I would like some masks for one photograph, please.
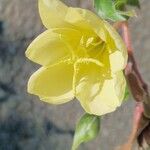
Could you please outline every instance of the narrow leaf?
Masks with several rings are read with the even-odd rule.
[[[73,143],[72,150],[76,150],[81,143],[86,142],[87,142],[93,139],[98,135],[100,128],[100,117],[98,116],[87,114],[86,114],[82,116],[76,127],[76,129]]]
[[[115,4],[115,8],[119,10],[120,10],[127,4],[127,0],[114,0]]]
[[[129,89],[128,86],[126,86],[124,98],[124,101],[127,101],[130,95]]]
[[[136,7],[140,8],[140,4],[139,0],[127,0],[127,4],[132,6],[136,6]]]

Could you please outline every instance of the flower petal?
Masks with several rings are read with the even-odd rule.
[[[106,71],[107,71],[108,74],[113,74],[124,69],[125,65],[125,58],[123,56],[121,51],[117,50],[111,51],[111,49],[107,46],[101,51],[100,52],[98,58],[104,65],[106,67],[102,68]]]
[[[48,30],[43,33],[40,35],[31,43],[26,52],[26,56],[33,61],[39,64],[44,65],[48,65],[52,63],[55,63],[63,59],[71,58],[73,54],[73,49],[75,49],[79,42],[80,38],[80,32],[76,31],[78,30],[68,29],[70,28],[66,29],[61,28],[59,29]]]
[[[127,50],[125,45],[122,39],[121,38],[121,37],[117,32],[110,24],[105,21],[104,22],[105,26],[109,34],[107,37],[107,43],[109,46],[109,48],[111,48],[112,53],[116,51],[119,51],[114,54],[115,56],[113,57],[116,57],[116,55],[120,55],[117,57],[121,59],[119,60],[118,58],[118,63],[123,65],[122,66],[121,68],[124,69],[127,63],[128,56],[127,54]]]
[[[124,54],[128,54],[127,53],[126,47],[120,35],[119,34],[108,22],[104,21],[103,20],[106,29],[107,29],[108,32],[110,36],[114,41],[116,46],[118,49],[119,50],[123,52]]]
[[[114,74],[115,73],[119,71],[124,69],[125,67],[125,61],[126,63],[125,59],[120,51],[116,51],[112,53],[109,55],[109,58],[111,70]]]
[[[68,11],[65,18],[66,21],[78,27],[78,28],[82,28],[82,30],[85,30],[86,29],[91,35],[92,31],[98,35],[99,35],[99,36],[104,42],[106,39],[106,35],[105,33],[106,29],[104,27],[102,19],[92,12],[88,10],[79,8],[74,8],[70,7],[68,10]]]
[[[69,8],[65,20],[66,20],[72,24],[81,28],[82,27],[87,30],[91,35],[90,30],[93,30],[102,40],[106,42],[108,49],[109,47],[110,57],[110,64],[112,63],[111,67],[112,72],[116,72],[124,69],[127,63],[127,51],[125,45],[120,36],[110,24],[105,21],[104,21],[99,17],[97,16],[92,12],[88,10],[77,8]],[[114,58],[118,58],[116,59],[118,63],[114,62]],[[75,17],[72,17],[73,16]]]
[[[82,30],[90,30],[94,29],[94,32],[98,33],[103,40],[105,40],[105,34],[104,29],[102,23],[103,23],[101,18],[97,16],[92,12],[88,10],[79,8],[74,8],[66,6],[65,4],[58,0],[39,0],[39,10],[41,18],[43,23],[48,29],[52,27],[67,27],[74,28],[75,26],[79,28],[82,28]]]
[[[118,72],[112,79],[106,80],[104,82],[101,92],[97,95],[93,101],[89,102],[90,112],[91,113],[93,113],[97,115],[103,115],[107,113],[109,113],[115,111],[118,106],[120,106],[124,97],[125,90],[126,84],[126,82],[122,72]]]
[[[73,26],[65,21],[64,20],[66,14],[68,10],[68,7],[59,0],[39,0],[39,10],[42,21],[46,28],[48,28],[48,29],[52,27],[71,27]]]
[[[86,112],[97,115],[101,115],[114,111],[121,103],[124,95],[125,89],[126,84],[125,79],[122,72],[119,72],[114,75],[111,77],[105,76],[105,72],[101,71],[101,68],[97,65],[93,63],[84,64],[80,63],[82,64],[79,64],[77,69],[78,69],[76,77],[76,96],[85,110]]]
[[[100,64],[96,62],[98,60],[93,61],[87,60],[80,60],[75,63],[75,80],[74,84],[75,90],[75,95],[76,97],[80,102],[84,109],[88,112],[90,112],[89,106],[88,104],[90,100],[91,102],[98,93],[99,93],[102,86],[102,84],[104,81],[104,77],[102,76],[103,72],[101,72],[101,68]]]
[[[90,11],[84,9],[76,8],[69,8],[66,16],[66,20],[73,24],[80,26],[84,26],[84,28],[89,28],[93,29],[95,33],[97,33],[102,40],[106,42],[108,49],[109,47],[109,53],[111,53],[106,55],[109,56],[110,65],[111,69],[112,72],[116,72],[124,69],[126,65],[127,61],[127,51],[125,46],[121,38],[117,32],[107,23]],[[72,17],[73,16],[75,17]],[[86,26],[88,27],[85,27]]]
[[[69,62],[63,62],[59,63],[49,67],[42,67],[31,76],[28,83],[28,92],[30,93],[38,96],[44,101],[55,104],[60,104],[68,101],[74,98],[73,89],[72,91],[73,74],[74,72],[73,63]]]

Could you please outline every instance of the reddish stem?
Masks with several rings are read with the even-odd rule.
[[[139,125],[141,120],[143,109],[143,105],[142,107],[141,103],[137,103],[134,111],[133,120],[133,124],[131,133],[128,138],[128,141],[126,143],[119,147],[120,148],[116,150],[132,150],[132,145],[133,147],[134,142],[136,139],[139,127]]]
[[[123,39],[126,45],[128,53],[128,61],[127,65],[125,69],[125,74],[130,88],[134,98],[137,102],[134,113],[133,122],[133,128],[131,134],[127,143],[128,143],[128,145],[132,146],[133,142],[140,133],[137,133],[140,131],[141,133],[147,123],[147,120],[141,127],[141,121],[143,118],[143,114],[149,114],[149,107],[150,109],[149,103],[150,105],[149,98],[148,87],[146,83],[144,81],[141,75],[137,66],[137,64],[133,54],[133,49],[131,43],[131,37],[129,29],[128,22],[122,22],[119,27],[122,29],[122,33]],[[144,103],[144,108],[143,106]]]
[[[127,22],[122,22],[121,26],[123,34],[123,39],[126,45],[128,52],[128,54],[132,53],[133,49],[132,51],[131,40],[131,38],[129,30],[129,27]]]
[[[131,43],[131,37],[129,29],[128,22],[122,22],[121,27],[122,29],[123,39],[126,45],[128,51],[129,61],[130,62],[131,62],[133,66],[132,66],[134,71],[138,77],[138,79],[140,82],[140,83],[145,90],[147,90],[147,85],[144,81],[142,77],[140,72],[139,71],[138,67],[133,54],[133,49]]]

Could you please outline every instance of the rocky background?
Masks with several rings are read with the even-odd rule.
[[[44,30],[44,28],[40,20],[38,13],[37,0],[0,0],[0,150],[70,150],[71,145],[74,132],[75,124],[78,119],[84,112],[77,101],[73,101],[64,105],[58,106],[49,105],[41,101],[39,101],[37,97],[27,94],[26,89],[27,80],[32,73],[39,67],[25,58],[24,52],[31,41],[40,33]],[[132,119],[132,111],[134,107],[134,103],[130,97],[131,100],[127,102],[115,112],[107,115],[103,117],[100,136],[95,140],[81,146],[80,150],[113,150],[127,139],[131,129]],[[141,9],[138,13],[138,17],[133,19],[131,22],[131,27],[134,50],[135,50],[135,55],[137,59],[143,75],[148,83],[150,80],[150,47],[149,49],[150,41],[150,0],[141,0]],[[85,8],[89,8],[93,5],[91,0],[65,0],[66,3],[73,6],[80,6]]]

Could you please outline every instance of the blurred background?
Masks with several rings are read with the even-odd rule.
[[[45,30],[42,24],[38,13],[37,0],[0,0],[0,150],[70,150],[71,146],[76,122],[83,113],[83,110],[77,101],[73,101],[64,105],[56,106],[50,105],[40,101],[37,97],[29,95],[26,90],[26,87],[28,79],[33,72],[40,67],[25,58],[24,52],[31,41],[39,34]],[[126,102],[116,111],[103,117],[102,122],[100,135],[95,140],[81,146],[79,150],[114,150],[119,145],[123,144],[126,140],[131,130],[132,118],[132,113],[134,106],[134,102],[131,97],[130,100]],[[141,9],[138,13],[138,18],[133,18],[130,22],[134,51],[140,67],[142,74],[147,82],[150,82],[150,10],[150,0],[141,0]],[[66,3],[71,6],[79,6],[85,8],[92,8],[92,0],[65,0]]]

